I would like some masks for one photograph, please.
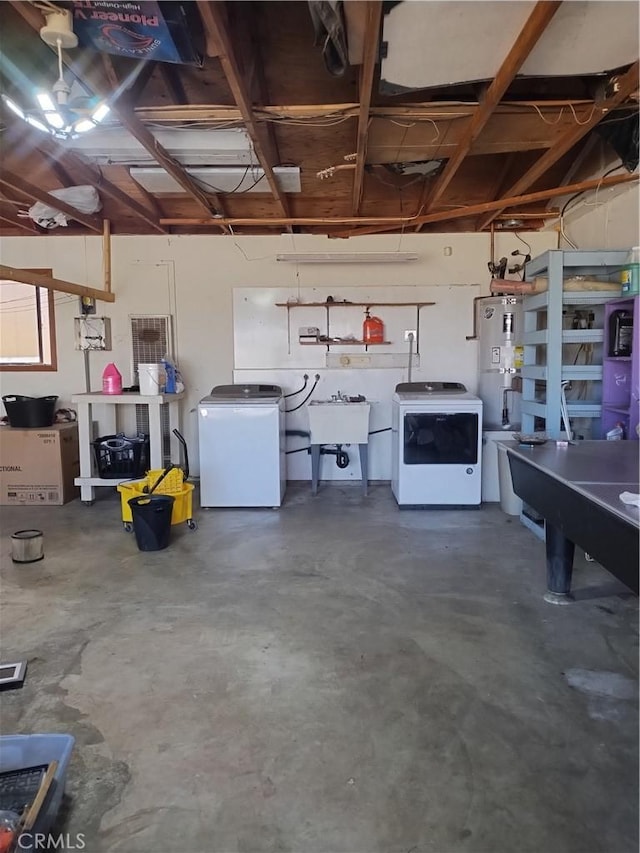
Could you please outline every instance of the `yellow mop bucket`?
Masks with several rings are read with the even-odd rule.
[[[131,498],[138,497],[149,493],[170,495],[174,497],[171,524],[176,525],[185,522],[191,530],[197,529],[197,523],[192,516],[192,494],[195,486],[184,481],[184,473],[181,468],[173,467],[167,473],[166,469],[149,471],[144,479],[120,483],[116,488],[121,496],[121,509],[124,528],[129,532],[133,529],[131,509],[128,502]]]

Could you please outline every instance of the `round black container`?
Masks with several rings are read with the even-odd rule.
[[[171,519],[174,500],[173,496],[167,495],[149,494],[131,498],[128,502],[132,512],[133,528],[139,550],[144,551],[155,551],[164,549],[169,545],[171,530]]]
[[[19,395],[6,395],[2,397],[10,426],[16,428],[42,428],[49,427],[53,424],[55,416],[55,407],[58,397],[54,395],[36,398]]]

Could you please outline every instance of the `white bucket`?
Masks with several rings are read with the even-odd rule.
[[[502,511],[508,515],[517,516],[521,513],[523,504],[522,500],[517,496],[513,488],[510,468],[508,458],[507,449],[503,444],[498,443],[497,448],[500,496],[500,503]]]
[[[138,370],[140,393],[143,395],[157,395],[163,393],[165,382],[165,372],[163,366],[157,363],[142,363],[138,365]]]

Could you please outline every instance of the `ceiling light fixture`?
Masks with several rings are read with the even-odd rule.
[[[6,95],[2,94],[2,100],[8,109],[31,126],[58,139],[73,139],[97,127],[108,114],[110,109],[107,103],[103,101],[89,109],[77,109],[69,103],[70,88],[64,78],[62,50],[76,47],[79,41],[73,30],[70,10],[61,9],[57,11],[45,12],[46,24],[40,29],[40,36],[46,44],[56,49],[58,62],[58,78],[50,91],[36,91],[34,96],[39,108],[23,108]]]
[[[367,264],[390,263],[404,263],[418,260],[418,254],[403,252],[367,252],[341,253],[314,253],[298,254],[294,253],[280,254],[276,256],[276,261],[283,262],[318,264],[325,264],[356,263]]]
[[[522,219],[514,218],[509,218],[496,223],[496,227],[500,229],[514,229],[521,228],[525,225]]]
[[[182,165],[193,167],[200,166],[252,166],[258,162],[251,141],[246,131],[241,129],[210,129],[159,128],[149,127],[159,144]],[[80,137],[69,146],[94,161],[98,165],[122,165],[138,167],[153,166],[157,161],[125,128],[107,123],[94,132]],[[100,118],[98,107],[96,118]]]

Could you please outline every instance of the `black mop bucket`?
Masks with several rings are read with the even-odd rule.
[[[133,529],[139,550],[144,551],[156,551],[164,549],[169,545],[171,530],[171,519],[174,500],[173,496],[161,494],[146,494],[132,498],[128,501],[132,514]]]

